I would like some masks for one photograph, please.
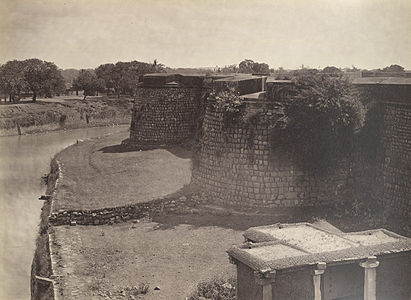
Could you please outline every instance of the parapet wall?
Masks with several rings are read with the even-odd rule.
[[[138,87],[135,103],[132,114],[132,118],[129,143],[139,145],[139,144],[150,145],[176,143],[193,136],[196,126],[199,113],[201,110],[202,100],[201,96],[202,90],[196,87],[185,87],[163,86],[161,87],[151,86]]]
[[[224,129],[223,112],[208,104],[203,123],[203,135],[198,155],[198,162],[193,171],[193,182],[201,187],[209,194],[212,201],[224,206],[243,208],[286,207],[301,205],[324,205],[335,203],[341,196],[348,183],[355,181],[353,170],[350,166],[351,161],[341,162],[341,166],[332,170],[327,174],[316,175],[305,172],[298,168],[282,145],[278,145],[267,125],[263,123],[252,125],[241,123],[233,124]],[[246,109],[251,110],[256,106],[262,108],[265,115],[271,115],[275,113],[275,109],[261,103],[248,103]]]

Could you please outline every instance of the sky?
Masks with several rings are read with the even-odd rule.
[[[61,68],[94,68],[104,63],[135,60],[149,62],[157,61],[171,67],[210,67],[237,64],[245,59],[268,63],[273,68],[298,68],[302,66],[320,68],[327,66],[348,67],[354,66],[367,69],[381,68],[395,63],[411,70],[411,0],[168,0],[0,0],[0,63],[15,59],[38,58],[53,62]]]

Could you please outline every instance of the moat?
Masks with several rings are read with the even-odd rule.
[[[49,172],[50,161],[56,153],[73,143],[78,139],[85,139],[118,132],[125,131],[127,126],[112,127],[89,128],[65,131],[58,131],[35,135],[4,137],[0,138],[0,148],[2,155],[0,161],[1,177],[0,192],[0,199],[3,216],[0,221],[2,244],[1,250],[0,277],[2,278],[0,290],[2,292],[0,299],[28,299],[30,295],[30,268],[35,247],[35,240],[38,229],[40,210],[44,202],[37,200],[46,189],[40,177]]]

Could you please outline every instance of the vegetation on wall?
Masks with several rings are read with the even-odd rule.
[[[286,101],[272,104],[271,112],[267,115],[267,109],[262,109],[246,110],[244,104],[238,95],[232,88],[211,94],[210,98],[214,99],[214,106],[224,111],[223,122],[223,130],[240,123],[248,128],[261,124],[266,124],[271,130],[277,145],[281,145],[304,169],[315,170],[324,170],[335,165],[335,163],[352,151],[355,133],[361,129],[364,123],[365,115],[365,110],[358,95],[353,88],[349,80],[341,76],[332,75],[322,72],[302,72],[294,77],[294,82]]]
[[[244,113],[244,105],[241,100],[239,94],[234,87],[228,87],[220,91],[212,91],[209,96],[209,100],[211,100],[216,110],[223,111],[223,131],[233,125],[231,124],[236,124],[240,122]]]
[[[354,90],[348,79],[338,76],[332,76],[322,73],[312,74],[302,73],[295,78],[293,89],[287,102],[282,103],[284,114],[276,126],[280,131],[281,140],[290,146],[290,150],[298,162],[302,163],[303,167],[314,170],[323,170],[334,165],[334,163],[346,155],[352,150],[355,132],[363,126],[365,115],[365,111],[359,96]]]

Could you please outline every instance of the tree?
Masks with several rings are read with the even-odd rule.
[[[331,75],[339,75],[343,72],[340,69],[334,66],[329,66],[325,67],[322,71],[322,73],[323,73]]]
[[[390,65],[388,68],[388,66],[383,69],[382,68],[382,72],[404,72],[404,67],[400,66],[401,65],[393,64],[395,65]]]
[[[239,68],[239,72],[242,73],[252,73],[253,71],[254,60],[246,59],[241,62],[240,61]]]
[[[82,100],[85,100],[87,96],[95,95],[97,93],[96,92],[104,90],[104,85],[105,87],[103,80],[99,79],[93,72],[86,70],[82,69],[79,73],[78,77],[74,80],[73,85],[75,88],[84,90],[84,99]]]
[[[17,101],[21,93],[27,88],[27,84],[24,77],[24,65],[22,61],[14,60],[13,61],[9,61],[5,64],[0,67],[0,89],[4,94],[9,96],[10,101]]]
[[[239,67],[235,64],[231,64],[233,65],[228,65],[222,68],[221,69],[221,73],[238,73],[239,69]]]
[[[103,81],[107,92],[112,88],[114,87],[113,77],[114,65],[115,64],[109,63],[105,64],[103,64],[96,68],[95,71],[96,76]]]
[[[28,87],[33,94],[32,99],[34,103],[39,93],[51,94],[55,92],[59,92],[63,89],[64,85],[64,80],[62,76],[60,71],[54,63],[50,62],[43,61],[39,59],[34,58],[32,59],[28,59],[23,61],[24,71],[24,78],[26,82]]]
[[[99,66],[95,71],[97,77],[103,81],[106,88],[107,89],[113,88],[118,97],[122,94],[134,95],[140,76],[149,73],[153,73],[164,72],[164,65],[157,62],[157,60],[154,60],[153,64],[146,63],[137,61],[125,62],[118,62],[115,64],[104,64]]]
[[[240,62],[239,67],[239,72],[242,73],[253,73],[264,74],[269,73],[269,65],[265,63],[259,63],[249,59],[245,59],[244,61]]]

